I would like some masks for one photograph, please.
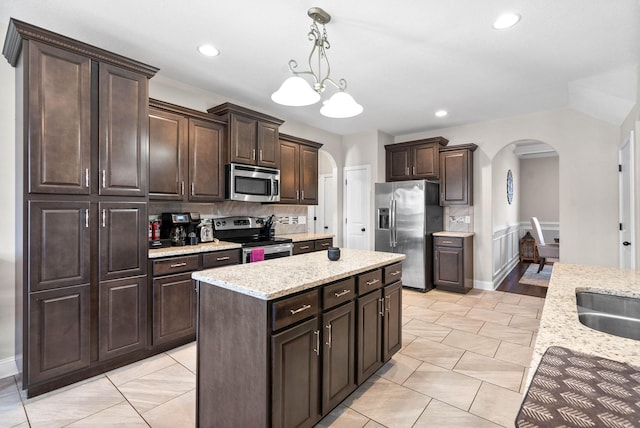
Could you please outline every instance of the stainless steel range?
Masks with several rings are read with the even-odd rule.
[[[245,216],[235,216],[233,217],[218,218],[213,221],[215,231],[215,235],[219,240],[238,243],[242,245],[242,263],[249,263],[255,261],[255,255],[258,254],[266,260],[275,258],[291,256],[293,248],[292,240],[285,238],[278,238],[274,236],[273,221],[274,215],[266,218]]]

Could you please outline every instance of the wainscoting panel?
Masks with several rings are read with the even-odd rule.
[[[497,288],[500,283],[504,278],[519,261],[519,240],[521,235],[520,230],[521,224],[514,224],[494,231],[492,240],[493,244],[493,289]]]

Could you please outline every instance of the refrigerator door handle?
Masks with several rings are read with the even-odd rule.
[[[394,245],[393,226],[393,199],[389,199],[389,245],[392,249]]]
[[[392,223],[392,238],[393,242],[392,246],[395,248],[397,244],[396,213],[396,201],[394,198],[392,201],[392,209],[391,211],[392,215],[391,219]]]

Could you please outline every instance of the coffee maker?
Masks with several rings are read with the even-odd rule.
[[[186,241],[188,245],[195,245],[199,243],[198,234],[198,227],[201,221],[200,213],[196,212],[190,212],[189,215],[190,222],[186,229],[187,236]]]
[[[188,213],[162,213],[161,217],[160,238],[163,239],[171,239],[171,246],[184,246],[187,242],[187,230],[191,223],[190,217]]]

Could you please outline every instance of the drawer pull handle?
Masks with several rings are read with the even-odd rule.
[[[350,293],[352,291],[348,289],[344,289],[344,290],[340,292],[336,292],[334,293],[335,297],[341,297],[345,295]]]
[[[170,267],[170,268],[174,268],[186,266],[187,264],[186,262],[182,262],[182,263],[171,264]]]
[[[297,309],[293,310],[293,309],[290,310],[290,314],[293,315],[302,312],[311,308],[313,306],[306,304],[301,307]]]
[[[300,249],[301,250],[309,249],[311,247],[308,245],[304,246],[301,246]]]
[[[324,242],[326,243],[322,243],[321,246],[326,247],[330,245],[330,243]]]
[[[228,260],[231,258],[228,256],[224,257],[217,257],[216,260],[219,261],[223,261]]]
[[[443,244],[453,244],[453,242],[451,241],[443,240],[443,242],[442,240]]]
[[[402,272],[399,270],[391,273],[390,274],[390,275],[395,276],[396,276]]]
[[[377,279],[373,279],[370,281],[366,281],[366,284],[370,286],[379,282],[379,280]]]

